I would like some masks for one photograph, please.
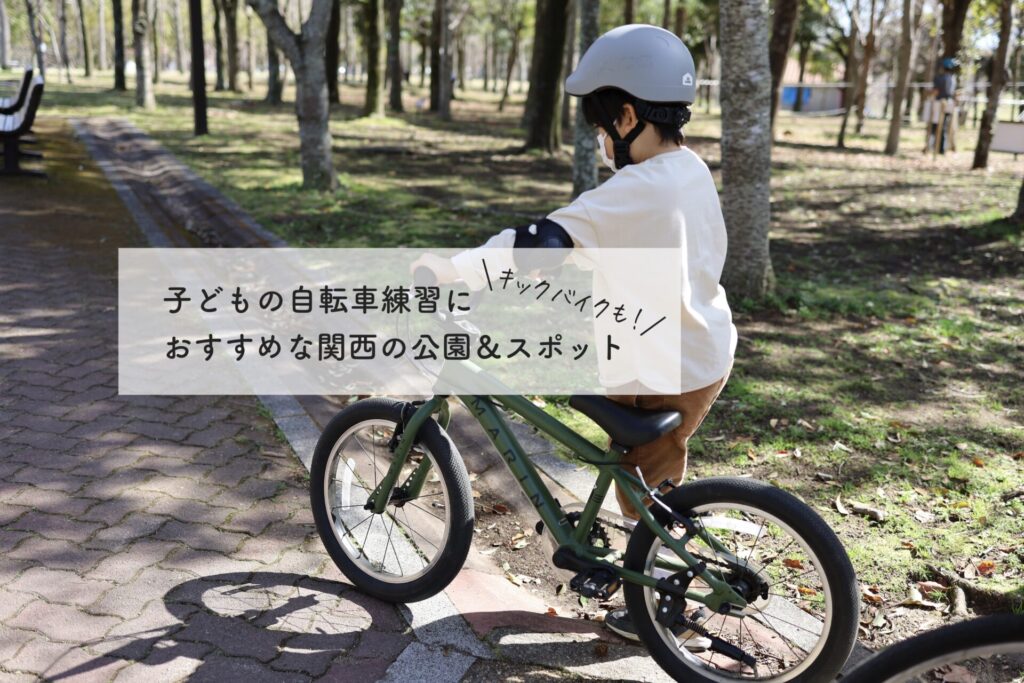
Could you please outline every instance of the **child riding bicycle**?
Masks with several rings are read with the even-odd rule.
[[[738,339],[725,292],[719,282],[726,257],[727,235],[714,180],[706,164],[684,144],[683,126],[690,120],[690,107],[696,96],[696,76],[693,58],[681,40],[669,31],[649,25],[627,25],[609,31],[592,44],[564,85],[567,93],[580,98],[584,119],[596,129],[601,160],[615,173],[602,184],[532,225],[503,230],[480,247],[447,259],[426,254],[413,265],[430,267],[440,283],[462,280],[474,290],[485,286],[484,274],[478,271],[483,249],[540,246],[680,249],[682,254],[681,325],[681,394],[657,395],[640,382],[610,389],[611,399],[648,410],[679,411],[683,423],[673,431],[624,455],[622,465],[632,471],[639,467],[644,480],[655,486],[663,482],[681,483],[686,471],[688,439],[696,432],[728,380]],[[638,639],[625,609],[612,611],[606,618],[607,625],[622,636]],[[633,519],[640,517],[620,488],[616,496],[624,515]],[[679,633],[688,648],[700,649],[702,639]]]

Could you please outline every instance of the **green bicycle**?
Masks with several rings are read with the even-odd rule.
[[[801,500],[777,488],[744,478],[712,478],[676,487],[667,482],[654,487],[620,466],[621,454],[672,430],[682,422],[678,412],[653,412],[627,407],[600,396],[573,396],[569,404],[591,418],[609,434],[611,445],[604,451],[533,404],[529,399],[497,390],[493,394],[457,397],[483,428],[558,546],[553,558],[554,565],[576,573],[570,587],[586,596],[607,599],[621,587],[638,635],[662,668],[679,681],[747,681],[832,681],[850,655],[857,633],[859,606],[855,573],[842,545],[827,524]],[[324,430],[315,449],[310,478],[311,505],[319,535],[337,567],[362,591],[386,602],[417,602],[442,591],[461,570],[471,546],[474,522],[473,499],[466,467],[446,430],[450,417],[449,396],[410,401],[376,398],[357,401],[339,412]],[[556,500],[508,426],[501,411],[513,412],[599,471],[596,483],[583,509],[570,513]],[[612,483],[618,481],[641,516],[622,551],[611,546],[600,507]],[[691,652],[675,636],[689,629],[711,642],[706,652]],[[467,362],[451,363],[452,371],[475,371]]]

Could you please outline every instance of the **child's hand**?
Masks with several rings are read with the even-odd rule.
[[[450,259],[437,256],[433,254],[424,254],[414,261],[410,266],[410,273],[414,273],[418,267],[426,267],[434,273],[437,280],[438,284],[445,284],[457,281],[459,277],[458,273],[455,268]]]

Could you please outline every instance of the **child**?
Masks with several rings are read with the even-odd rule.
[[[719,284],[726,253],[726,231],[713,178],[705,163],[683,144],[682,126],[690,119],[689,107],[697,94],[693,58],[679,38],[667,30],[648,25],[627,25],[606,33],[592,44],[566,82],[566,93],[580,97],[584,119],[598,130],[598,149],[604,163],[616,173],[608,180],[532,226],[504,230],[481,248],[547,246],[677,248],[683,251],[681,394],[677,395],[644,395],[634,391],[616,392],[615,401],[652,410],[677,410],[684,419],[679,427],[655,441],[632,449],[622,460],[631,472],[638,466],[650,486],[669,480],[680,484],[685,474],[687,441],[698,428],[724,386],[731,371],[737,337],[724,289]],[[475,268],[483,255],[472,249],[449,260],[425,255],[415,264],[430,267],[442,282],[464,279],[473,289],[482,285]],[[609,612],[605,624],[624,637],[638,639],[625,609]],[[708,643],[688,631],[676,634],[691,651],[706,648]],[[616,494],[624,515],[636,519],[638,515],[620,490]]]

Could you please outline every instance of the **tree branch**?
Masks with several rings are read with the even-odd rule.
[[[271,39],[277,48],[284,53],[294,67],[301,62],[301,53],[298,36],[290,30],[284,18],[278,9],[276,0],[247,0],[247,4],[258,14],[264,24]],[[326,2],[329,11],[329,0]],[[317,6],[314,2],[314,11]],[[328,21],[325,16],[324,22]]]

